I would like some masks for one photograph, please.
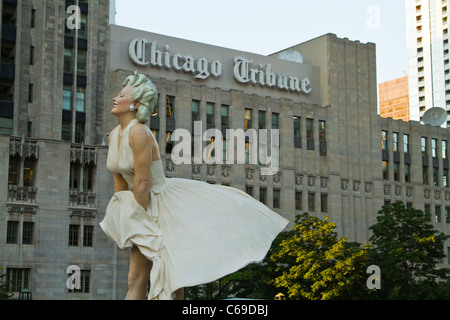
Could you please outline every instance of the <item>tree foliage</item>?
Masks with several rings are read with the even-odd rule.
[[[273,261],[279,263],[281,267],[288,257],[293,258],[294,262],[288,266],[284,265],[284,270],[281,275],[275,278],[273,282],[276,286],[286,288],[290,299],[334,299],[346,296],[355,288],[355,284],[363,284],[366,278],[365,269],[361,268],[366,264],[368,248],[355,243],[347,242],[346,238],[338,239],[334,223],[329,222],[327,218],[322,220],[305,213],[296,217],[296,224],[293,228],[293,235],[281,242],[281,250],[270,257]]]
[[[390,299],[422,299],[445,295],[448,290],[448,279],[449,269],[437,268],[438,263],[445,257],[444,250],[444,242],[450,237],[437,231],[430,222],[430,217],[420,210],[405,207],[404,203],[398,202],[382,208],[377,214],[377,223],[369,228],[374,233],[369,240],[373,246],[369,253],[369,260],[380,267],[382,273],[381,280],[381,289],[376,292],[377,298]]]
[[[10,299],[13,295],[13,292],[12,294],[11,289],[9,281],[7,279],[5,272],[4,272],[2,267],[0,265],[0,300],[6,300]]]
[[[281,293],[292,299],[450,299],[449,269],[437,268],[444,257],[444,243],[450,237],[436,230],[430,222],[430,217],[419,210],[406,208],[403,203],[394,203],[381,209],[377,215],[377,222],[370,227],[372,234],[367,245],[351,242],[344,238],[339,238],[335,230],[335,224],[326,219],[320,219],[305,213],[296,217],[295,226],[289,231],[280,233],[273,243],[265,259],[260,263],[250,265],[212,284],[190,289],[188,296],[193,299],[220,299],[231,297],[262,299],[273,299],[276,294]],[[369,290],[366,285],[370,275],[367,268],[372,265],[378,266],[380,271],[381,288]]]

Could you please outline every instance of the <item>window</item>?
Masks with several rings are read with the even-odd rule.
[[[22,237],[22,244],[31,245],[33,244],[33,238],[34,226],[34,222],[23,222]]]
[[[28,138],[32,137],[32,122],[30,121],[28,121],[27,128],[27,136]]]
[[[210,128],[214,127],[215,123],[214,118],[214,111],[215,105],[212,103],[207,103],[207,118],[206,116],[207,127]]]
[[[253,197],[253,186],[246,186],[246,193],[251,196]]]
[[[324,121],[319,121],[319,140],[322,141],[326,141],[326,122]]]
[[[449,173],[449,170],[447,169],[443,169],[443,187],[449,187],[449,179],[448,181],[449,175],[448,177]]]
[[[431,209],[430,204],[425,204],[424,207],[424,212],[428,219],[429,217],[430,219]]]
[[[36,160],[33,158],[27,158],[24,160],[23,179],[23,186],[26,187],[30,187],[34,186],[34,178],[35,174],[34,173],[36,165]]]
[[[427,166],[423,166],[422,174],[423,180],[423,184],[427,184],[429,183],[428,180],[428,168]]]
[[[77,111],[80,112],[85,112],[86,106],[86,88],[81,87],[77,87],[77,91],[75,95],[75,106]]]
[[[293,119],[294,141],[294,148],[301,148],[301,118],[296,116],[294,116]]]
[[[450,223],[450,207],[446,207],[445,210],[445,215],[446,223]]]
[[[88,35],[87,22],[87,14],[83,13],[81,13],[80,20],[80,29],[78,29],[78,37],[84,39],[86,39]]]
[[[321,212],[323,213],[327,213],[328,211],[328,195],[326,194],[321,194]]]
[[[65,48],[64,51],[64,72],[69,73],[73,73],[73,52],[72,48]]]
[[[6,277],[11,285],[11,291],[14,292],[20,292],[24,290],[25,289],[30,289],[29,284],[30,269],[16,268],[7,268],[6,273]]]
[[[404,153],[408,153],[410,152],[409,149],[409,135],[407,134],[403,134],[403,151]]]
[[[33,90],[34,92],[33,88],[34,90],[33,84],[30,83],[29,86],[28,97],[28,101],[29,103],[33,103]]]
[[[279,209],[280,207],[280,190],[278,189],[274,189],[273,192],[273,207]]]
[[[31,11],[31,28],[35,28],[36,16],[36,11],[37,10],[33,9]]]
[[[399,170],[399,163],[394,162],[393,168],[394,172],[394,180],[396,181],[400,181]]]
[[[69,85],[64,85],[63,88],[63,97],[62,106],[63,110],[69,110],[73,109],[71,108],[72,100],[71,102],[72,91],[72,87]]]
[[[265,188],[260,188],[259,197],[259,201],[264,204],[267,204],[267,189]]]
[[[72,134],[71,131],[71,122],[62,120],[62,128],[61,139],[64,141],[71,141]]]
[[[93,233],[94,227],[85,225],[84,227],[83,225],[83,246],[86,247],[92,247],[93,245]]]
[[[191,105],[192,122],[196,121],[200,121],[200,101],[194,100],[192,100]],[[192,126],[193,128],[193,123]]]
[[[408,183],[411,182],[410,169],[410,165],[408,164],[404,164],[405,181],[406,182]]]
[[[387,150],[387,131],[382,130],[381,134],[382,150]]]
[[[438,170],[438,168],[433,168],[433,185],[435,186],[439,186]]]
[[[311,212],[315,212],[315,193],[308,193],[308,211]]]
[[[272,113],[272,129],[279,129],[279,114],[277,113]]]
[[[79,232],[79,225],[75,225],[71,224],[70,226],[69,224],[69,246],[78,246]]]
[[[89,270],[81,270],[80,273],[80,288],[78,289],[76,288],[72,289],[68,289],[68,292],[71,293],[89,293],[90,291],[90,283],[91,271]]]
[[[93,191],[94,179],[95,170],[96,168],[94,164],[93,163],[89,163],[85,165],[83,171],[83,190],[86,191]]]
[[[312,139],[314,138],[313,133],[313,119],[306,119],[306,135],[307,139]]]
[[[229,106],[225,105],[221,105],[221,124],[222,128],[229,128]]]
[[[222,141],[222,159],[224,163],[227,161],[227,154],[226,147],[227,141],[228,140],[224,139]]]
[[[9,244],[17,244],[18,242],[18,230],[19,222],[17,221],[8,221],[7,224],[7,228],[6,243]]]
[[[427,155],[427,142],[426,137],[421,137],[421,147],[422,155],[425,156]]]
[[[75,143],[82,143],[84,142],[85,134],[85,125],[82,123],[76,123],[75,128]]]
[[[447,142],[446,140],[442,140],[442,151],[441,149],[442,153],[442,158],[445,159],[447,158]]]
[[[170,118],[174,119],[175,117],[175,97],[173,96],[166,96],[166,118]]]
[[[87,73],[86,67],[87,63],[86,64],[87,58],[87,51],[83,50],[78,50],[77,55],[77,75],[80,75],[85,76]]]
[[[440,223],[441,221],[441,207],[438,205],[436,205],[435,208],[435,221],[436,223]]]
[[[303,210],[302,191],[295,191],[295,210]]]
[[[300,123],[301,118],[299,117],[294,116],[293,118],[294,128],[294,137],[296,138],[300,138],[301,136],[301,121]]]
[[[19,184],[20,170],[21,158],[17,156],[11,156],[9,159],[9,166],[8,181],[8,185],[17,185]]]
[[[398,133],[394,132],[393,133],[392,137],[393,139],[393,151],[398,151]]]
[[[437,157],[437,151],[436,153],[437,143],[437,139],[432,139],[432,157]]]
[[[30,59],[29,63],[30,65],[34,65],[35,55],[35,48],[34,46],[30,46]]]
[[[165,147],[165,153],[167,154],[171,154],[173,146],[172,133],[173,132],[168,131],[166,132]]]
[[[388,170],[388,163],[387,161],[383,161],[382,163],[383,171],[383,178],[384,180],[388,180],[389,179]]]
[[[245,109],[245,115],[244,126],[244,130],[246,130],[252,128],[252,109]]]
[[[258,129],[265,129],[266,127],[266,111],[260,111],[262,110],[258,111]]]
[[[210,137],[210,142],[207,146],[208,150],[207,152],[207,156],[205,156],[209,159],[212,158],[215,158],[215,148],[216,150],[215,143],[215,137]]]

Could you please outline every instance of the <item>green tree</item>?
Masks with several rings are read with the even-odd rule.
[[[9,281],[8,281],[5,273],[4,272],[2,267],[0,265],[0,300],[6,300],[10,299],[13,295],[13,294],[10,289],[11,289]]]
[[[448,279],[449,269],[444,268],[438,269],[437,265],[441,259],[445,257],[444,250],[444,242],[450,237],[438,232],[430,222],[430,218],[423,211],[411,208],[406,208],[404,204],[399,201],[388,206],[384,206],[377,214],[377,223],[369,227],[373,234],[370,239],[372,246],[369,252],[369,263],[379,266],[381,273],[381,289],[373,292],[376,298],[387,299],[434,299],[440,297],[449,298]]]
[[[281,275],[272,280],[276,286],[286,288],[289,299],[328,299],[351,298],[355,293],[366,289],[365,282],[367,278],[366,269],[368,248],[356,243],[347,242],[346,238],[338,239],[334,223],[329,222],[328,218],[320,219],[305,213],[296,217],[296,224],[293,228],[291,236],[281,242],[281,249],[270,258],[280,265],[279,269],[284,269]]]

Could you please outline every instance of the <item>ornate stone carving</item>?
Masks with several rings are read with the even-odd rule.
[[[309,176],[308,177],[308,187],[313,188],[315,188],[316,178],[316,177],[311,175]]]
[[[387,196],[391,196],[391,186],[389,185],[384,185],[384,195]]]
[[[78,162],[82,164],[96,164],[97,156],[97,151],[95,147],[90,147],[86,146],[83,144],[79,145],[72,145],[71,148],[71,162]]]
[[[349,180],[347,179],[342,179],[341,182],[341,190],[344,191],[348,191],[348,186]]]
[[[303,180],[303,175],[301,174],[295,174],[295,185],[298,186],[302,186]]]
[[[38,159],[38,149],[39,151],[38,145],[36,140],[26,138],[22,137],[22,139],[21,139],[17,137],[11,137],[10,140],[10,156],[16,156],[34,158]]]
[[[321,177],[320,179],[320,183],[321,189],[326,190],[328,189],[328,178],[324,177]]]
[[[96,207],[95,202],[96,198],[96,194],[91,192],[81,192],[77,190],[70,190],[69,205],[72,206],[79,206],[84,207],[95,208]]]
[[[248,167],[246,169],[246,179],[250,181],[253,181],[254,168]]]
[[[168,159],[166,161],[166,168],[167,172],[172,173],[174,172],[174,162],[173,164],[172,160]]]
[[[365,191],[367,194],[371,194],[373,189],[373,184],[370,182],[366,182],[365,185]]]
[[[32,203],[36,203],[36,198],[37,188],[35,187],[22,187],[14,185],[9,185],[8,188],[8,202],[15,202]]]
[[[211,176],[215,176],[216,172],[216,165],[212,164],[208,164],[207,167],[207,175],[213,177]]]
[[[231,166],[227,165],[223,165],[221,166],[222,172],[222,177],[224,178],[228,178],[226,179],[230,178],[230,174]]]
[[[412,198],[413,194],[413,188],[411,187],[407,187],[406,190],[406,197],[411,198]]]
[[[192,174],[196,175],[200,175],[201,173],[201,165],[199,164],[193,164],[192,167]]]
[[[354,192],[359,193],[360,187],[360,181],[355,180],[354,182],[353,180],[353,190]]]

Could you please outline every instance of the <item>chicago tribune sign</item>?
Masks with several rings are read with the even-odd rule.
[[[129,46],[129,58],[136,64],[140,66],[149,66],[188,73],[192,73],[195,79],[205,80],[211,76],[218,78],[222,75],[223,63],[218,60],[210,61],[203,57],[195,59],[192,55],[179,53],[172,54],[169,50],[170,48],[168,44],[158,48],[157,41],[153,41],[142,38],[132,40]],[[271,64],[264,66],[261,64],[253,64],[253,60],[238,56],[234,58],[233,74],[236,81],[243,84],[248,83],[260,86],[279,89],[297,93],[309,94],[312,90],[310,81],[308,77],[301,78],[294,76],[289,76],[282,74],[273,73]]]

